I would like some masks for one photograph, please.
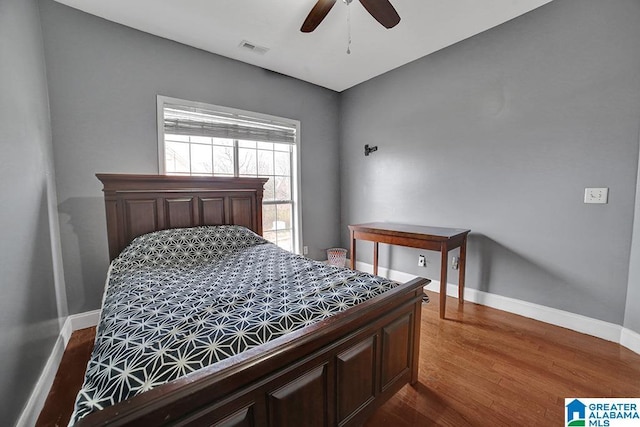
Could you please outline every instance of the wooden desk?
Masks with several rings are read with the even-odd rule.
[[[356,240],[365,240],[374,242],[373,273],[377,275],[378,269],[378,247],[379,243],[391,244],[441,252],[441,270],[440,285],[439,308],[440,318],[445,318],[448,260],[448,251],[460,247],[459,269],[458,304],[464,304],[464,286],[466,259],[466,250],[467,236],[470,230],[422,226],[382,222],[364,223],[349,226],[351,241],[351,268],[355,270],[356,254]]]

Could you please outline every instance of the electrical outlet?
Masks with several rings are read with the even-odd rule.
[[[308,255],[308,246],[303,246],[303,255]]]
[[[454,270],[458,270],[459,266],[459,257],[455,256],[452,258],[451,267]]]
[[[608,188],[585,188],[584,203],[606,204],[608,201]]]
[[[423,255],[419,255],[418,262],[418,266],[422,267],[426,267],[426,257]]]

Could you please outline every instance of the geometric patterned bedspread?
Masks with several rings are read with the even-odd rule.
[[[314,323],[395,287],[395,283],[381,277],[330,266],[285,251],[245,228],[237,226],[209,226],[158,231],[138,237],[112,262],[109,270],[100,321],[97,328],[96,343],[88,365],[84,383],[77,397],[70,425],[92,412],[114,404],[300,328]]]

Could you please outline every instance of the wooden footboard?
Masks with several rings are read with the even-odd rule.
[[[417,278],[383,294],[322,321],[230,358],[178,380],[163,385],[128,400],[89,415],[81,420],[78,425],[127,425],[288,426],[339,426],[360,424],[379,406],[405,384],[417,381],[422,290],[429,280]]]

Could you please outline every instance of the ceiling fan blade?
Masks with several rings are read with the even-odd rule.
[[[300,31],[307,33],[312,32],[319,25],[329,12],[336,2],[336,0],[318,0],[312,9],[302,25]]]
[[[400,22],[400,17],[395,9],[388,0],[360,0],[361,3],[370,14],[382,25],[387,28],[392,28]]]

